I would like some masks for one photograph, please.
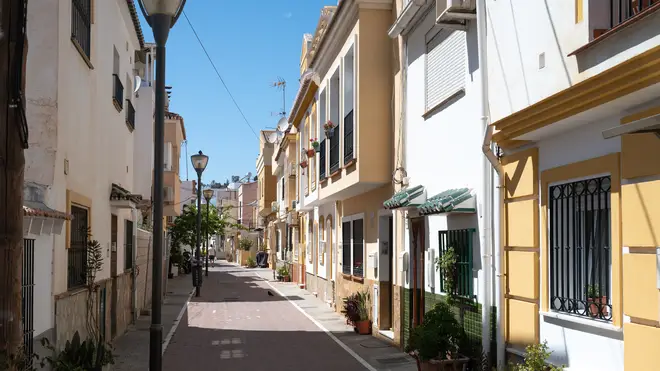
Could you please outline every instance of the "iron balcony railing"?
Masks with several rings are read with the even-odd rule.
[[[135,109],[131,101],[127,99],[126,101],[127,103],[126,122],[132,131],[133,130],[135,129]]]
[[[456,272],[454,294],[464,298],[471,299],[475,296],[473,286],[474,282],[473,277],[473,237],[474,229],[463,229],[459,230],[439,231],[439,254],[441,259],[449,248],[453,248],[456,258]],[[444,278],[445,274],[441,271],[440,278],[440,291],[447,293],[448,288]]]
[[[91,0],[72,0],[71,27],[71,39],[75,41],[87,58],[91,58]]]
[[[549,187],[549,233],[550,255],[549,259],[550,277],[550,304],[552,310],[605,321],[612,321],[611,284],[611,257],[610,204],[611,182],[610,176],[598,177]]]
[[[344,164],[348,164],[350,161],[354,159],[354,124],[353,109],[344,117]]]
[[[610,0],[610,24],[611,28],[616,26],[639,14],[654,5],[660,3],[660,0]]]
[[[123,109],[123,104],[124,88],[118,75],[117,74],[113,74],[113,100],[117,106],[120,110]]]
[[[326,139],[324,139],[320,142],[319,163],[319,179],[322,180],[326,178]]]
[[[340,167],[339,155],[340,147],[340,141],[339,136],[334,136],[330,141],[330,152],[329,157],[330,166],[329,171],[330,175],[331,175],[338,171]]]
[[[70,245],[67,251],[68,263],[67,268],[67,286],[69,290],[78,288],[84,286],[87,280],[87,256],[88,210],[74,206],[71,209],[72,218],[70,232]]]

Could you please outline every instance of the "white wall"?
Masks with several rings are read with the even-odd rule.
[[[45,235],[26,235],[25,238],[34,239],[34,290],[33,315],[34,337],[38,336],[44,332],[54,327],[54,309],[52,285],[53,285],[53,236]]]
[[[488,18],[488,62],[491,117],[493,122],[539,101],[660,44],[659,13],[653,14],[582,52],[573,57],[568,55],[591,41],[590,32],[599,16],[597,12],[609,9],[609,2],[594,0],[583,0],[585,14],[582,22],[575,23],[575,1],[556,0],[534,1],[502,0],[487,0]],[[541,68],[540,55],[544,55],[545,67]]]
[[[477,194],[483,194],[480,190],[483,175],[481,146],[483,139],[479,110],[480,88],[478,69],[476,24],[471,23],[466,34],[466,38],[468,54],[465,75],[465,94],[453,102],[441,108],[435,113],[424,118],[425,110],[425,69],[426,35],[435,23],[435,13],[431,12],[408,36],[407,45],[408,61],[404,145],[407,171],[411,186],[423,185],[429,198],[448,189],[466,187],[473,189]],[[426,248],[434,249],[436,258],[439,250],[438,231],[473,228],[478,231],[479,218],[474,214],[461,215],[451,214],[443,214],[426,217]],[[474,268],[481,270],[479,243],[476,231],[473,252]],[[410,252],[410,244],[411,222],[406,220],[405,233],[405,251]],[[439,276],[436,271],[433,289],[427,281],[426,290],[432,292],[439,292]],[[410,273],[404,275],[403,287],[411,287]],[[477,278],[475,277],[475,293],[478,292]],[[425,269],[435,269],[431,263]]]
[[[135,50],[140,48],[125,2],[97,1],[94,8],[94,22],[92,26],[91,59],[94,69],[89,68],[71,41],[71,2],[49,0],[28,3],[28,33],[30,48],[28,56],[26,90],[28,123],[31,133],[30,148],[26,153],[25,181],[33,181],[47,186],[46,203],[53,208],[66,211],[66,191],[69,189],[92,200],[91,220],[94,236],[106,250],[106,262],[102,271],[97,275],[100,280],[110,275],[109,255],[111,210],[109,200],[111,184],[116,183],[132,191],[133,186],[133,135],[125,124],[126,108],[118,113],[112,102],[113,46],[120,53],[120,80],[125,84],[127,74],[132,77]],[[67,290],[66,274],[67,258],[65,247],[65,233],[55,238],[54,267],[54,295]],[[117,260],[123,262],[123,219],[131,218],[130,211],[115,211],[119,218],[118,243],[121,249]],[[125,87],[125,98],[131,98],[131,87]],[[68,174],[65,174],[65,160],[68,160]]]
[[[330,202],[321,205],[317,208],[318,212],[315,221],[320,223],[320,218],[323,217],[323,226],[319,224],[318,229],[318,235],[316,236],[317,244],[316,261],[318,276],[325,279],[332,278],[328,273],[328,266],[330,263],[330,259],[332,252],[332,247],[328,238],[327,223],[327,219],[330,214],[333,222],[333,230],[329,233],[332,233],[332,242],[337,244],[335,204],[334,202]],[[320,256],[323,254],[322,250],[321,241],[326,241],[326,247],[324,255],[324,264],[321,264]],[[337,264],[333,260],[333,264]],[[323,229],[323,234],[320,233]]]

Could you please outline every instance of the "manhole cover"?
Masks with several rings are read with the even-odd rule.
[[[408,363],[412,363],[413,361],[412,359],[404,355],[399,356],[383,358],[376,358],[375,360],[379,363],[385,365],[403,364]]]

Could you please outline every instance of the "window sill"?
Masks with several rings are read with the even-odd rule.
[[[339,169],[329,175],[328,178],[334,178],[341,174],[342,168],[339,168]]]
[[[112,98],[114,107],[115,107],[118,112],[120,112],[124,109],[123,108],[119,102],[114,98]]]
[[[89,68],[89,69],[93,70],[94,68],[89,57],[87,56],[82,48],[76,39],[72,37],[71,40],[74,46],[82,58]]]
[[[605,322],[597,320],[586,319],[575,316],[565,314],[556,312],[540,312],[543,317],[551,318],[580,325],[591,327],[614,332],[619,333],[623,331],[623,327],[618,327],[610,323]]]
[[[422,118],[425,120],[429,119],[432,116],[445,108],[464,96],[465,94],[465,88],[462,88],[457,91],[444,100],[438,103],[426,111],[422,114]]]
[[[357,160],[355,157],[344,164],[344,169],[348,169],[350,167],[355,165],[357,161]]]
[[[348,274],[344,273],[342,273],[342,278],[345,280],[347,280],[359,283],[364,283],[364,277],[361,277]]]

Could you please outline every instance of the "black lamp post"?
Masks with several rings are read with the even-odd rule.
[[[197,189],[197,215],[196,236],[195,265],[192,275],[196,293],[196,298],[200,296],[201,285],[202,281],[201,247],[201,203],[202,193],[201,189],[202,185],[202,174],[208,163],[208,156],[204,155],[200,149],[198,154],[191,156],[191,160],[194,168],[198,176]]]
[[[165,100],[165,64],[166,56],[165,45],[169,34],[169,30],[173,27],[183,10],[186,0],[137,0],[146,21],[152,29],[156,45],[156,74],[155,109],[154,146],[154,193],[153,256],[152,315],[151,319],[150,336],[149,371],[162,371],[162,327],[161,318],[163,271],[163,202],[164,128]]]
[[[205,235],[206,245],[205,268],[205,274],[208,278],[209,258],[209,252],[208,237],[209,239],[208,232],[209,222],[210,200],[213,198],[214,192],[212,189],[207,189],[202,192],[206,201],[207,206],[206,215],[206,226]]]

